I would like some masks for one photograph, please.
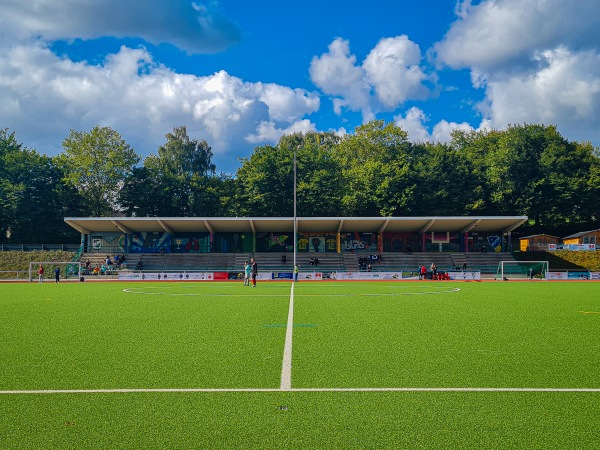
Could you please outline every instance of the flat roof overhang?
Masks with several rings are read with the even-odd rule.
[[[447,232],[510,232],[529,220],[527,216],[467,216],[431,217],[350,217],[346,218],[324,217],[309,218],[297,217],[298,232]],[[258,218],[172,217],[95,217],[86,218],[67,217],[63,221],[84,235],[102,232],[120,232],[124,233],[145,232],[190,233],[197,232],[294,232],[294,218]]]

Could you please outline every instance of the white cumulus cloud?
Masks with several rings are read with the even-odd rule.
[[[435,125],[430,132],[426,124],[430,120],[421,109],[412,106],[404,115],[400,114],[394,117],[394,123],[408,133],[409,140],[413,142],[437,142],[446,143],[451,141],[451,132],[455,130],[470,131],[476,131],[471,125],[465,122],[461,123],[449,122],[443,119]],[[477,131],[490,128],[489,122],[483,121]]]
[[[503,128],[512,123],[535,123],[554,124],[565,137],[576,140],[600,141],[600,53],[598,47],[600,40],[600,28],[597,21],[600,16],[600,3],[595,0],[583,0],[573,3],[556,0],[484,0],[475,4],[468,0],[458,2],[457,18],[442,41],[436,44],[433,50],[437,63],[458,69],[470,69],[473,88],[484,89],[485,97],[476,107],[494,128]]]
[[[275,123],[266,121],[261,123],[257,128],[257,133],[246,136],[246,141],[255,144],[267,142],[276,142],[284,135],[288,135],[298,133],[304,134],[310,132],[316,131],[315,125],[308,120],[304,119],[296,122],[289,126],[284,128],[278,128]]]
[[[543,68],[523,76],[501,78],[490,76],[486,83],[486,99],[478,106],[483,114],[490,119],[494,127],[499,128],[511,123],[535,123],[558,124],[560,130],[567,130],[573,139],[600,140],[600,120],[597,116],[600,112],[600,53],[593,51],[585,51],[573,53],[564,48],[539,53],[538,58],[544,61]]]
[[[310,68],[311,80],[326,94],[332,96],[336,114],[341,114],[343,108],[362,112],[364,121],[372,120],[377,112],[393,110],[408,100],[423,99],[430,93],[424,82],[432,78],[419,66],[422,58],[419,46],[403,35],[391,38],[384,38],[372,49],[363,62],[359,66],[356,56],[351,54],[349,42],[338,37],[328,46],[328,52],[313,58]]]
[[[311,80],[326,94],[337,97],[335,104],[337,114],[341,114],[341,108],[346,106],[355,111],[369,109],[371,87],[368,82],[364,70],[356,64],[356,56],[350,53],[349,42],[338,37],[328,47],[329,52],[313,59],[309,69]]]
[[[212,147],[218,170],[231,170],[237,163],[230,154],[234,151],[240,153],[240,148],[249,149],[248,136],[254,136],[252,143],[277,136],[263,131],[265,122],[280,130],[311,130],[315,127],[302,117],[319,109],[318,95],[303,90],[269,84],[246,82],[223,71],[204,77],[179,74],[154,62],[147,50],[122,47],[117,54],[109,55],[104,63],[96,66],[59,58],[43,45],[16,46],[0,56],[0,123],[17,132],[17,136],[29,146],[49,154],[59,153],[62,139],[68,136],[69,128],[85,132],[97,125],[113,127],[142,155],[153,152],[164,142],[164,137],[174,126],[186,125],[191,136],[207,140]]]
[[[380,102],[387,108],[394,108],[402,104],[409,99],[421,99],[426,97],[428,93],[427,89],[422,83],[429,78],[420,67],[422,56],[419,46],[404,36],[382,39],[370,52],[363,63],[363,68],[370,83],[373,87]]]
[[[530,66],[532,52],[548,50],[561,46],[566,46],[574,50],[582,50],[597,46],[600,36],[600,28],[598,24],[600,5],[596,0],[580,0],[575,3],[566,2],[562,0],[484,0],[474,6],[470,0],[459,2],[459,17],[452,25],[443,40],[435,45],[434,49],[439,62],[455,68],[468,68],[473,67],[486,71],[505,71],[512,66]]]
[[[2,0],[0,20],[0,34],[5,34],[13,39],[35,36],[46,41],[80,39],[93,39],[106,36],[120,38],[136,36],[154,44],[169,43],[190,53],[212,53],[224,50],[239,41],[241,36],[236,25],[220,13],[217,2],[194,3],[188,0],[155,1],[139,0],[95,0],[91,1],[69,0],[36,0],[32,1],[12,0]]]

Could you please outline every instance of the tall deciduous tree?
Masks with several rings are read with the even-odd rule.
[[[147,175],[152,179],[160,178],[161,184],[154,199],[162,215],[184,216],[197,215],[207,215],[214,210],[207,200],[207,192],[205,188],[208,178],[215,176],[216,167],[212,162],[212,150],[206,141],[188,137],[186,126],[174,127],[173,132],[166,135],[166,143],[158,149],[158,154],[148,156],[144,161],[144,167],[148,170]]]
[[[146,167],[136,167],[132,171],[125,179],[122,188],[119,193],[119,202],[125,214],[131,216],[148,216],[152,217],[161,216],[172,216],[173,211],[165,210],[165,205],[171,206],[170,197],[165,187],[165,184],[157,170],[150,169]]]
[[[484,203],[481,195],[482,191],[477,177],[473,175],[474,170],[471,163],[462,152],[458,152],[448,145],[437,143],[415,144],[413,154],[415,159],[413,173],[415,186],[411,214],[416,216],[439,215],[456,215],[479,214]]]
[[[82,202],[77,193],[62,184],[62,173],[49,157],[41,155],[34,150],[26,148],[16,141],[14,133],[10,134],[5,130],[0,132],[0,229],[2,233],[0,240],[24,243],[44,243],[77,242],[77,234],[63,222],[66,215],[80,215]]]
[[[294,154],[296,158],[296,181],[297,215],[309,217],[337,215],[340,211],[341,175],[339,163],[333,151],[339,139],[333,133],[309,133],[305,135],[298,133],[281,138],[276,146],[263,146],[256,148],[251,157],[242,160],[242,166],[237,172],[237,192],[236,201],[239,215],[289,217],[293,216],[294,180]]]
[[[237,172],[237,179],[238,185],[236,201],[240,215],[262,217],[291,217],[293,213],[293,158],[294,150],[299,144],[300,140],[294,139],[290,146],[284,145],[273,146],[269,145],[256,147],[252,155],[248,158],[242,159],[242,165]]]
[[[9,160],[13,155],[21,150],[22,145],[16,141],[15,132],[9,133],[8,129],[4,129],[0,131],[0,234],[0,239],[9,239],[5,236],[10,236],[12,232],[10,227],[15,218],[19,195],[23,191],[24,186],[15,183],[8,171],[10,164]]]
[[[215,166],[212,162],[212,149],[205,140],[192,139],[188,136],[186,126],[180,126],[174,128],[172,133],[167,133],[166,138],[166,143],[158,149],[157,165],[163,173],[180,179],[189,180],[198,175],[214,175],[216,170]]]
[[[411,167],[412,163],[411,146],[407,138],[407,133],[393,123],[376,120],[355,128],[355,134],[345,136],[338,147],[338,157],[341,165],[344,182],[344,193],[341,200],[345,216],[371,216],[406,215],[413,197],[414,183],[411,177]]]
[[[140,159],[133,149],[124,141],[119,133],[108,127],[101,127],[97,126],[89,132],[79,132],[71,129],[70,136],[63,141],[64,152],[55,158],[58,164],[63,170],[65,182],[79,191],[80,195],[85,198],[91,215],[96,216],[109,216],[115,214],[119,208],[117,196],[122,186],[123,180],[133,169]]]
[[[332,133],[309,133],[303,136],[303,141],[297,151],[297,215],[307,217],[321,217],[340,216],[342,209],[341,198],[344,191],[341,166],[336,154],[335,149],[339,142],[339,137]],[[285,140],[281,138],[280,145]]]
[[[540,225],[571,222],[576,223],[595,222],[600,216],[600,185],[598,177],[599,160],[593,147],[588,143],[569,142],[565,139],[554,139],[545,148],[540,158],[540,164],[543,175],[540,185],[540,197],[537,220]]]

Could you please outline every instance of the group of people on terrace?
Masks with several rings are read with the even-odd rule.
[[[91,262],[88,258],[86,261],[83,268],[83,274],[88,275],[103,275],[110,271],[114,270],[118,270],[122,268],[126,267],[126,258],[124,254],[120,256],[115,254],[113,259],[110,255],[107,255],[105,261],[102,263],[96,263],[93,267]]]
[[[372,271],[372,264],[376,262],[381,264],[382,259],[382,255],[380,254],[371,254],[368,256],[362,257],[358,257],[359,269],[362,270]]]

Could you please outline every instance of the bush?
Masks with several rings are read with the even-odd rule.
[[[600,251],[578,251],[558,250],[550,252],[543,251],[515,253],[515,258],[520,261],[549,261],[550,270],[555,270],[566,269],[570,270],[585,269],[592,271],[600,271]]]
[[[75,252],[59,251],[34,251],[30,252],[14,251],[5,251],[0,253],[0,278],[14,278],[15,274],[14,271],[24,272],[28,272],[30,262],[48,261],[57,262],[68,262],[72,261],[76,254]],[[11,271],[14,273],[1,273],[3,271]]]

